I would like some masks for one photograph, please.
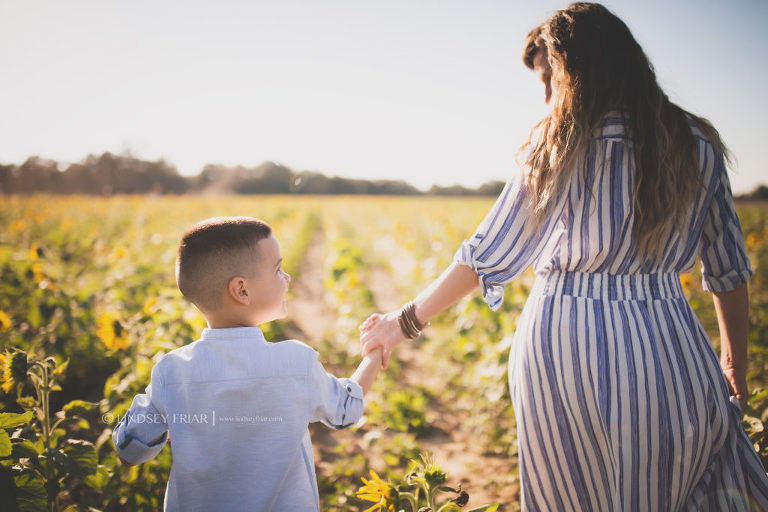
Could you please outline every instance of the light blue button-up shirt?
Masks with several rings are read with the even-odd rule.
[[[361,417],[363,410],[363,391],[357,383],[348,379],[339,379],[327,373],[317,359],[318,353],[299,341],[267,342],[258,327],[205,329],[200,340],[166,354],[153,368],[146,392],[135,397],[130,409],[114,430],[113,441],[121,457],[134,465],[154,458],[165,444],[170,433],[173,462],[166,491],[164,511],[318,511],[319,499],[308,424],[318,420],[335,429],[351,426]]]

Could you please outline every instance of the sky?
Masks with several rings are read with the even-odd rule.
[[[88,154],[128,152],[145,160],[165,159],[186,175],[198,174],[206,163],[254,166],[271,159],[295,170],[369,179],[403,179],[419,187],[459,184],[473,187],[490,180],[507,180],[513,173],[515,152],[526,139],[531,127],[547,113],[542,86],[520,60],[524,35],[567,2],[502,0],[451,1],[385,0],[118,1],[0,0],[0,163],[21,163],[33,154],[65,163],[82,161]],[[730,180],[735,193],[747,192],[768,181],[763,149],[768,143],[768,105],[766,64],[768,3],[762,0],[646,0],[616,0],[603,3],[626,22],[654,65],[660,83],[673,102],[712,121],[736,157]]]

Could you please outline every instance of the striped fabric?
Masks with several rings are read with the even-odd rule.
[[[520,179],[510,181],[474,236],[459,247],[454,260],[477,271],[485,300],[495,310],[503,300],[504,284],[533,265],[537,278],[518,323],[509,366],[510,389],[517,419],[523,510],[667,511],[680,510],[768,510],[768,478],[742,426],[738,402],[730,399],[715,350],[682,292],[679,274],[692,271],[697,255],[702,259],[703,285],[709,291],[728,291],[747,281],[752,275],[723,159],[693,124],[704,184],[686,221],[687,229],[666,241],[663,258],[647,263],[639,262],[632,233],[633,217],[632,190],[634,167],[631,142],[625,134],[625,121],[617,112],[608,115],[579,166],[585,171],[575,177],[539,234],[529,233],[530,215],[525,199],[525,187]]]

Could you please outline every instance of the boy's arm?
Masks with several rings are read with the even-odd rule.
[[[357,422],[363,414],[364,404],[364,393],[368,391],[381,365],[381,350],[377,350],[365,357],[351,378],[337,378],[327,373],[323,368],[321,363],[315,359],[312,364],[309,381],[311,402],[310,409],[310,422],[319,421],[334,429],[342,429],[350,426]]]
[[[130,463],[118,455],[118,457],[122,465],[129,466],[129,467],[135,465]],[[171,444],[170,433],[171,432],[168,432],[167,437],[167,442],[169,445]]]
[[[366,355],[350,379],[358,383],[362,387],[364,395],[368,393],[381,366],[382,358],[382,348],[380,347]]]
[[[143,394],[136,395],[130,408],[115,428],[112,435],[114,444],[122,463],[128,465],[133,465],[142,463],[152,459],[160,452],[168,439],[168,431],[167,418],[158,399],[159,392],[162,386],[159,376],[156,371],[157,365],[152,371],[151,382]]]

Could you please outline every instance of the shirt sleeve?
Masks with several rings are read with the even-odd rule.
[[[729,180],[722,155],[715,160],[714,192],[710,208],[705,217],[699,247],[699,254],[702,264],[702,286],[705,291],[714,292],[722,292],[731,290],[746,282],[753,273],[746,251],[742,230],[735,208]]]
[[[484,298],[493,311],[498,309],[503,301],[505,284],[528,269],[539,257],[548,243],[563,212],[566,203],[564,194],[558,202],[539,230],[531,229],[534,221],[526,196],[527,187],[522,176],[509,181],[490,211],[478,227],[472,238],[464,240],[454,257],[455,262],[471,267],[477,274]]]
[[[327,373],[320,362],[315,359],[312,363],[309,380],[310,390],[310,422],[320,421],[329,427],[336,429],[346,428],[357,422],[363,414],[363,391],[359,384],[347,378],[338,378]]]
[[[153,459],[161,450],[167,441],[168,435],[167,415],[160,399],[162,383],[156,364],[152,371],[150,384],[145,388],[145,393],[136,395],[130,408],[115,428],[113,432],[113,442],[120,456],[131,464],[139,464]]]

